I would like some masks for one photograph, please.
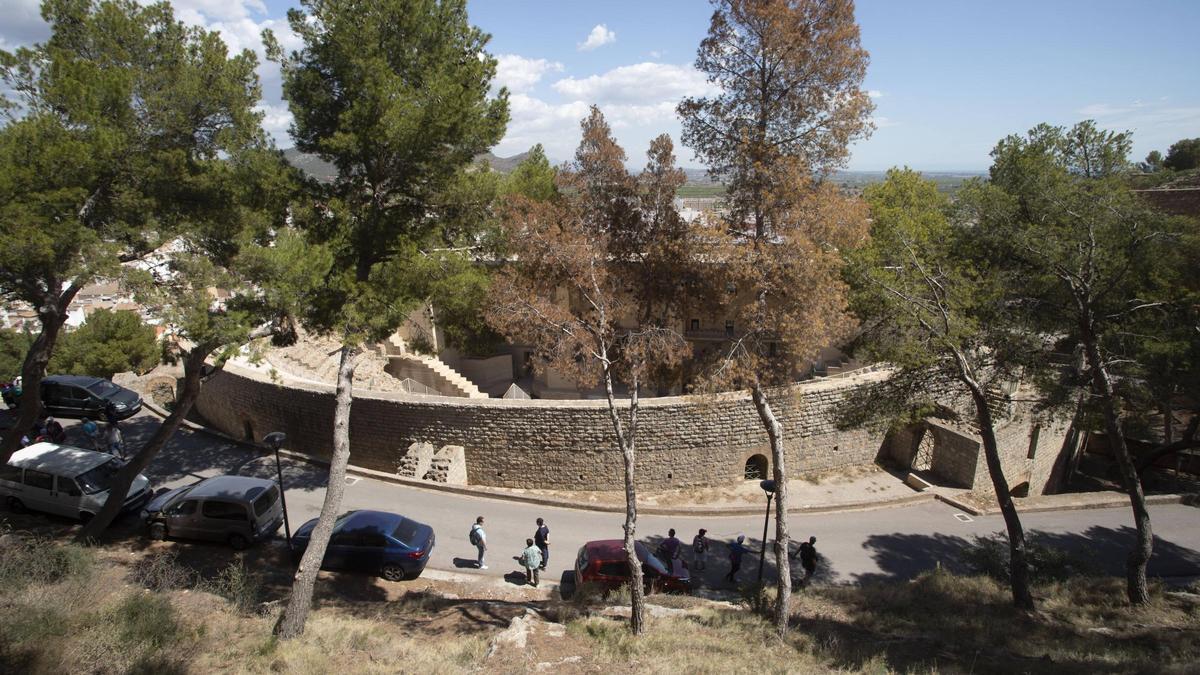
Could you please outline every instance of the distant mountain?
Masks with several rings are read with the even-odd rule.
[[[330,182],[336,177],[337,171],[334,165],[321,159],[315,155],[301,152],[293,147],[283,151],[286,160],[293,166],[301,170],[311,177],[323,182]],[[528,157],[529,151],[509,157],[499,157],[490,152],[479,155],[475,158],[475,162],[484,162],[494,170],[504,174],[511,171],[522,161]]]

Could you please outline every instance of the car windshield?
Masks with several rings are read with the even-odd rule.
[[[116,393],[121,390],[118,386],[107,380],[101,380],[87,387],[88,391],[98,396],[103,397]]]
[[[94,494],[108,490],[121,466],[115,458],[78,476],[77,480],[83,492],[90,494]]]
[[[415,541],[418,528],[417,522],[406,519],[402,519],[395,530],[392,534],[394,538],[408,546],[415,546],[421,542]]]

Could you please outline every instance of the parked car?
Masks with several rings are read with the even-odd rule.
[[[39,442],[15,452],[5,466],[0,466],[0,494],[15,513],[31,509],[88,521],[99,511],[107,500],[112,482],[124,462],[111,455],[49,442]],[[121,511],[137,510],[150,499],[150,481],[140,473],[135,479]]]
[[[142,512],[143,520],[147,523],[150,536],[155,539],[174,537],[228,542],[235,550],[244,549],[252,543],[272,536],[283,523],[283,513],[279,489],[274,481],[251,477],[224,475],[210,478],[157,495]]]
[[[41,381],[41,399],[47,414],[68,417],[90,417],[103,420],[105,408],[112,403],[116,418],[123,419],[134,415],[142,408],[142,397],[135,392],[115,384],[108,380],[96,377],[68,375],[51,375]]]
[[[337,519],[322,564],[323,569],[363,571],[378,575],[390,581],[417,578],[426,566],[435,543],[435,534],[431,527],[397,514],[377,511],[359,510],[346,513]],[[306,549],[318,519],[313,519],[301,526],[292,537],[299,555]]]
[[[609,589],[615,589],[629,583],[631,575],[622,539],[589,541],[579,549],[575,565],[576,584],[593,583]],[[635,552],[642,565],[646,593],[668,591],[689,593],[692,589],[689,568],[683,559],[664,561],[652,554],[647,547],[640,542],[635,542]]]

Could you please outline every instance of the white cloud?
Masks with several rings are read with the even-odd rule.
[[[616,33],[608,29],[605,24],[597,24],[588,35],[585,41],[577,45],[579,51],[589,51],[613,42],[616,40]]]
[[[885,94],[879,90],[869,90],[867,93],[868,97],[873,99],[882,98]]]
[[[876,116],[872,118],[872,122],[877,129],[880,129],[898,126],[899,123],[885,116]]]
[[[1149,103],[1140,100],[1125,104],[1093,103],[1076,111],[1082,119],[1094,118],[1101,129],[1120,132],[1133,131],[1134,146],[1130,157],[1141,157],[1154,148],[1164,152],[1172,143],[1181,139],[1195,136],[1196,129],[1200,127],[1200,106],[1173,104],[1166,96]]]
[[[548,72],[563,72],[563,65],[558,62],[554,62],[543,59],[532,59],[513,54],[503,54],[497,56],[497,72],[493,84],[496,89],[502,86],[508,87],[511,92],[525,92],[534,87],[543,77]]]
[[[570,100],[601,104],[607,103],[644,105],[648,102],[670,101],[675,102],[686,96],[700,96],[716,92],[715,86],[708,83],[704,75],[690,66],[682,66],[648,62],[616,68],[602,74],[581,79],[565,78],[554,83],[553,88],[559,93]]]
[[[27,46],[46,40],[49,36],[49,27],[42,19],[40,15],[40,0],[7,0],[4,4],[3,13],[4,21],[0,23],[0,49],[11,50],[21,46]]]
[[[261,103],[255,106],[255,110],[263,114],[262,127],[268,134],[274,137],[281,147],[286,147],[291,145],[288,135],[288,129],[293,120],[293,116],[285,103],[274,105]]]

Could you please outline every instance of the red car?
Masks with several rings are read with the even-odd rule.
[[[614,589],[629,583],[630,574],[622,539],[590,541],[579,550],[575,565],[576,584],[593,583],[609,588]],[[646,592],[665,591],[689,593],[692,587],[688,566],[683,559],[664,561],[654,555],[640,542],[635,542],[635,551],[642,566]]]

